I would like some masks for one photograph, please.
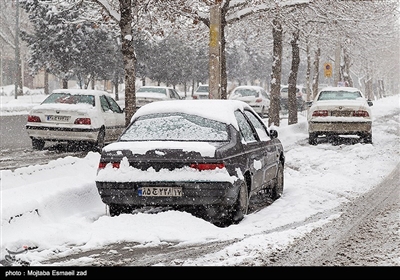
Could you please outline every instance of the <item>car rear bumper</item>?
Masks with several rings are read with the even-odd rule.
[[[95,182],[102,200],[106,204],[116,204],[130,206],[189,206],[212,205],[219,205],[228,206],[233,204],[236,200],[239,189],[229,182],[140,182],[128,182],[124,183],[116,182]],[[139,187],[153,187],[159,186],[175,188],[182,188],[182,196],[139,196]]]
[[[356,135],[370,133],[372,132],[372,126],[371,122],[314,122],[310,121],[308,124],[308,129],[309,133],[327,133],[346,134],[350,135],[352,134]]]
[[[29,137],[43,140],[52,141],[86,141],[93,142],[97,141],[98,134],[100,129],[98,128],[86,128],[64,127],[48,127],[40,126],[42,127],[36,126],[26,125],[26,129]]]

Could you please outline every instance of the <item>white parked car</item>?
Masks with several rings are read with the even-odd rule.
[[[313,101],[308,114],[308,121],[309,143],[313,145],[317,145],[319,136],[336,137],[343,135],[353,135],[357,136],[365,143],[372,143],[372,124],[371,111],[372,101],[368,101],[359,89],[350,87],[326,87],[319,92]]]
[[[198,87],[194,93],[193,92],[192,98],[195,99],[199,100],[202,99],[210,99],[213,97],[210,94],[209,90],[209,86],[208,84],[204,84],[199,86]]]
[[[306,90],[307,89],[302,86],[297,85],[296,88],[296,93],[297,107],[298,111],[303,111],[305,108],[305,103],[307,99],[307,95]],[[286,85],[285,86],[281,86],[280,95],[280,99],[281,109],[286,110],[288,110],[288,93],[289,87],[290,86]]]
[[[173,88],[172,87],[158,86],[141,86],[136,92],[136,105],[137,109],[147,104],[155,101],[174,100],[180,100],[181,98],[177,91]]]
[[[244,102],[250,105],[262,118],[268,116],[270,104],[270,99],[268,94],[262,87],[258,86],[238,86],[233,90],[229,96],[229,100],[239,100]]]
[[[112,97],[106,91],[74,89],[56,89],[41,104],[32,108],[29,114],[26,126],[27,132],[32,141],[32,145],[34,149],[43,149],[45,145],[45,141],[66,142],[82,142],[91,143],[96,151],[100,151],[105,144],[116,140],[125,128],[125,115],[123,111]]]

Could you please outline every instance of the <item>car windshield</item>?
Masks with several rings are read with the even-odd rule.
[[[281,89],[281,93],[287,93],[288,91],[288,87],[285,87]],[[300,89],[296,87],[296,93],[300,91]]]
[[[45,99],[42,104],[62,103],[65,104],[82,104],[80,103],[89,104],[95,107],[95,97],[92,95],[71,94],[69,94],[71,93],[53,93]]]
[[[200,92],[208,92],[209,88],[208,90],[208,86],[199,86],[197,90],[195,91]]]
[[[319,100],[354,100],[362,97],[360,92],[356,91],[322,91],[319,96],[318,99]]]
[[[149,92],[160,93],[166,95],[166,90],[165,88],[149,87],[143,87],[137,90],[139,91],[136,92]]]
[[[251,96],[258,97],[258,95],[259,95],[257,91],[253,89],[237,89],[236,91],[235,89],[234,95],[245,97],[246,96]]]
[[[194,115],[182,113],[157,113],[148,115],[141,116],[132,123],[125,132],[121,135],[120,140],[125,141],[198,141],[212,142],[219,141],[228,141],[228,128],[226,124],[213,120]]]

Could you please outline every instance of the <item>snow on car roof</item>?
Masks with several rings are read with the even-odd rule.
[[[321,91],[348,91],[350,92],[357,91],[361,92],[361,90],[357,88],[351,87],[339,87],[327,86],[329,87],[325,87],[320,90]]]
[[[99,90],[83,89],[56,89],[51,92],[53,93],[68,93],[74,95],[79,94],[96,95],[100,95],[109,94],[108,92]]]
[[[163,86],[142,86],[138,88],[138,90],[141,89],[149,89],[153,88],[164,89],[173,89],[173,87]]]
[[[241,101],[235,100],[178,100],[176,101],[159,101],[150,103],[138,109],[138,110],[134,115],[131,120],[132,121],[140,116],[155,113],[162,113],[177,112],[197,115],[203,117],[211,119],[228,124],[232,124],[238,130],[238,125],[233,111],[240,110],[242,111],[246,108],[252,110],[250,106]]]
[[[238,86],[235,88],[234,89],[234,90],[243,88],[254,89],[264,89],[260,86],[253,86],[255,85],[251,86],[244,85],[242,86]]]

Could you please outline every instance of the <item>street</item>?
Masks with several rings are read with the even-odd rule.
[[[19,167],[23,167],[38,164],[43,164],[47,163],[51,160],[70,155],[71,156],[83,157],[88,153],[75,147],[68,146],[65,144],[46,144],[44,150],[40,151],[33,150],[32,147],[31,141],[25,129],[27,115],[13,115],[11,116],[0,116],[0,170],[13,170]]]
[[[31,149],[31,142],[25,129],[25,125],[27,121],[27,115],[13,115],[9,116],[0,116],[0,151],[6,150],[19,149]]]

